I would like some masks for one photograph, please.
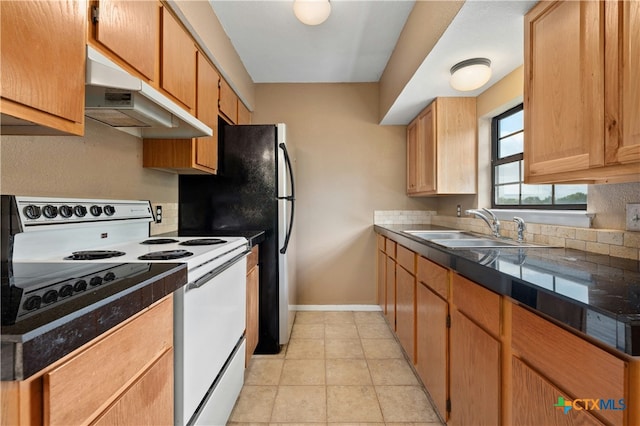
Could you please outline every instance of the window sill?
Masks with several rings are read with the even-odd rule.
[[[566,210],[535,210],[513,209],[491,209],[500,220],[513,220],[514,215],[523,218],[528,223],[534,223],[587,228],[591,228],[592,222],[595,214],[584,211]]]

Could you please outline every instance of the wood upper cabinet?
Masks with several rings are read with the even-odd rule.
[[[407,131],[407,194],[411,196],[423,196],[445,194],[475,194],[477,169],[476,148],[476,98],[437,98],[419,114],[413,122],[409,124]]]
[[[113,59],[119,59],[120,64],[126,67],[131,71],[137,72],[148,81],[157,82],[158,68],[160,9],[160,4],[155,1],[106,0],[93,0],[90,6],[89,16],[91,28],[89,41],[94,45],[104,48],[103,51]]]
[[[188,139],[145,139],[143,145],[143,166],[147,167],[176,172],[180,174],[216,174],[218,169],[218,85],[219,77],[216,71],[202,53],[198,51],[197,58],[197,102],[196,114],[197,118],[213,130],[213,136]]]
[[[219,110],[223,117],[231,124],[238,124],[238,104],[239,102],[238,97],[231,87],[224,78],[220,78],[219,103]]]
[[[251,113],[248,108],[244,105],[244,103],[239,100],[238,99],[237,106],[238,110],[237,115],[237,124],[242,125],[251,124]]]
[[[189,34],[167,8],[163,6],[162,11],[161,58],[161,87],[185,106],[187,110],[195,109],[196,87],[196,46]]]
[[[2,114],[2,134],[58,134],[65,133],[79,135],[84,134],[84,103],[86,23],[86,1],[1,1],[0,6],[0,29],[3,42],[0,54],[0,110]]]
[[[575,181],[627,181],[640,180],[640,125],[638,121],[640,85],[636,77],[640,72],[639,60],[640,2],[634,0],[629,2],[569,1],[540,2],[525,17],[525,77],[524,108],[525,132],[524,149],[525,181],[531,183],[568,182]]]

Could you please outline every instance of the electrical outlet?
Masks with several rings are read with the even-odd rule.
[[[162,206],[158,205],[156,208],[155,223],[160,224],[162,221]]]
[[[630,203],[626,205],[626,230],[631,231],[640,231],[640,203]]]

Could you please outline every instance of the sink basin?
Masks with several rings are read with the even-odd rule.
[[[446,239],[433,239],[429,241],[450,249],[486,248],[526,248],[549,247],[545,245],[526,243],[521,243],[511,240],[501,240],[489,238],[471,238],[467,239],[460,239],[456,240]]]
[[[427,240],[442,239],[462,239],[477,238],[477,236],[461,231],[405,231],[405,232],[417,237]]]

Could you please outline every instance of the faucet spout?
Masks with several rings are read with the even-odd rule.
[[[500,238],[500,223],[498,219],[493,212],[487,209],[478,210],[476,209],[469,209],[465,211],[465,215],[474,215],[484,221],[488,225],[491,230],[494,237]],[[488,214],[491,218],[491,219],[487,216]]]
[[[524,240],[524,231],[526,228],[525,220],[520,217],[514,216],[513,220],[517,225],[517,241],[519,242],[523,242]]]

